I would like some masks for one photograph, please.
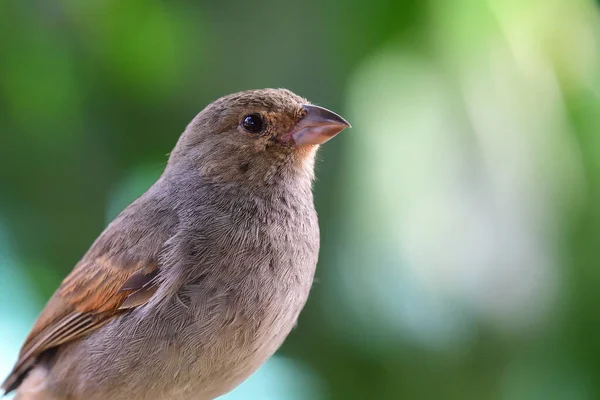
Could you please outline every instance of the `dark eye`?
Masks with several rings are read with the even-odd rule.
[[[264,122],[262,118],[259,114],[251,114],[244,117],[241,124],[244,129],[249,132],[254,134],[262,132],[265,126]]]

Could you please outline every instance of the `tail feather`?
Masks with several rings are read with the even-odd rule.
[[[27,363],[19,364],[16,365],[8,376],[4,381],[0,387],[4,391],[3,395],[7,394],[18,388],[24,380],[31,369],[35,361],[34,359],[30,359]]]

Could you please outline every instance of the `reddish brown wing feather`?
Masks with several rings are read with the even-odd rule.
[[[99,257],[90,261],[82,260],[64,281],[45,307],[25,341],[14,369],[1,386],[7,393],[17,387],[26,372],[33,364],[38,356],[45,351],[83,336],[107,323],[112,317],[126,310],[143,304],[149,300],[156,290],[155,280],[158,270],[155,262],[139,262],[134,265],[120,265],[105,257]]]

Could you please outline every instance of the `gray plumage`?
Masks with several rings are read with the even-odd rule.
[[[200,400],[212,399],[231,390],[250,375],[277,350],[294,325],[307,299],[313,279],[319,251],[319,230],[312,194],[314,159],[317,146],[298,147],[287,137],[305,116],[307,101],[286,90],[265,89],[227,96],[211,104],[192,121],[180,138],[160,179],[143,195],[123,211],[104,231],[49,302],[27,342],[15,369],[3,386],[9,389],[19,386],[16,399],[95,400],[113,399]],[[262,113],[267,127],[261,136],[249,134],[240,127],[240,119],[249,113]],[[111,282],[112,271],[126,274]]]

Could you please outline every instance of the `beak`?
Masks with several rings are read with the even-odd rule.
[[[351,126],[346,120],[337,114],[331,111],[321,107],[312,105],[302,105],[307,114],[299,121],[291,132],[291,136],[297,147],[308,145],[316,145],[324,143],[342,131],[342,130]]]

